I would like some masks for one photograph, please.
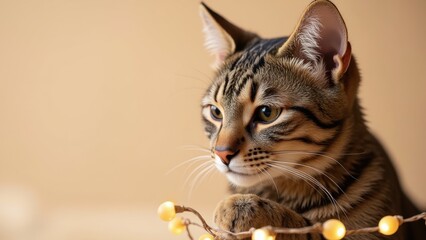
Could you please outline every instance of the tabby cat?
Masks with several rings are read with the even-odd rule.
[[[204,25],[205,45],[216,57],[217,74],[202,100],[202,114],[205,130],[210,140],[212,157],[217,168],[228,178],[233,195],[220,202],[215,213],[215,222],[219,228],[235,232],[246,231],[253,227],[259,227],[267,225],[289,227],[303,227],[332,218],[339,218],[350,230],[376,225],[381,217],[388,215],[408,216],[420,213],[403,192],[388,156],[378,141],[367,129],[357,97],[360,75],[351,50],[345,23],[336,7],[329,1],[319,0],[313,2],[307,7],[293,33],[288,37],[265,39],[252,32],[246,31],[231,23],[202,3],[201,8],[201,17]],[[345,239],[426,239],[426,230],[424,223],[418,222],[405,225],[391,238],[377,233],[350,236]],[[277,236],[277,239],[322,239],[321,234]],[[230,234],[219,236],[224,239],[232,239]]]

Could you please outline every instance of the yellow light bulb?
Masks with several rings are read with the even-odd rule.
[[[175,207],[174,203],[170,201],[166,201],[159,206],[157,212],[160,218],[165,221],[170,221],[174,218],[176,214]]]
[[[214,240],[214,237],[212,235],[208,234],[204,234],[200,236],[198,240]]]
[[[322,233],[325,238],[329,240],[338,240],[342,239],[345,235],[346,233],[346,229],[343,223],[340,221],[336,219],[330,219],[323,223],[323,231]]]
[[[397,218],[393,216],[384,216],[379,222],[379,226],[378,224],[379,230],[379,232],[385,235],[391,235],[395,233],[398,230],[399,226],[399,222]]]
[[[275,238],[276,237],[267,230],[265,229],[257,229],[253,232],[252,236],[252,240],[274,240]]]
[[[169,230],[174,234],[177,235],[181,234],[186,228],[186,226],[181,218],[175,218],[171,220],[168,225]]]

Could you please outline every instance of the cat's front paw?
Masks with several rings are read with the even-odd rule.
[[[269,200],[260,198],[256,195],[250,194],[235,194],[220,202],[215,211],[215,223],[219,228],[236,233],[250,230],[252,227],[257,228],[269,225],[274,226],[281,226],[282,222],[282,217],[283,207],[277,203]],[[226,239],[236,239],[231,235],[225,234],[220,237]]]

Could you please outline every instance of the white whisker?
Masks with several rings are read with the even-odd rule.
[[[193,175],[197,173],[196,172],[205,167],[206,167],[214,162],[214,160],[210,159],[212,160],[207,161],[203,163],[202,163],[194,169],[191,172],[187,177],[184,184],[186,186]]]
[[[267,170],[268,169],[261,169],[257,167],[257,169],[258,169],[260,173],[264,174],[272,183],[275,189],[277,196],[279,196],[279,191],[277,186],[275,182],[273,177],[272,176]]]
[[[188,150],[196,150],[204,152],[211,153],[211,150],[208,148],[203,147],[198,145],[185,145],[178,148],[181,148],[179,149]]]
[[[328,159],[333,161],[339,165],[349,176],[356,180],[356,179],[340,162],[336,159],[326,154],[320,152],[297,150],[283,150],[281,151],[275,151],[271,152],[271,155],[293,155],[302,154],[309,155],[320,156]]]
[[[323,175],[335,185],[338,189],[340,191],[344,194],[343,195],[347,197],[346,193],[328,174],[313,167],[308,165],[297,163],[288,162],[271,159],[269,160],[275,164],[280,165],[291,165],[302,166],[310,169],[314,171]],[[344,209],[340,206],[340,208],[346,216],[346,210]],[[324,185],[320,183],[323,187],[325,189],[326,189]],[[334,196],[333,198],[337,204],[337,200],[334,199]],[[297,171],[304,172],[300,170],[299,170]],[[320,182],[317,180],[311,176],[313,178],[317,181]],[[331,197],[331,194],[330,195]]]
[[[285,167],[285,166],[274,163],[269,163],[267,164],[273,166],[276,168],[282,169],[282,168],[295,175],[303,178],[307,180],[319,188],[323,191],[330,202],[335,208],[338,208],[344,212],[345,212],[345,210],[336,200],[332,195],[328,189],[316,179],[310,175],[304,172],[297,169]],[[316,188],[307,182],[313,188],[318,191]],[[339,211],[336,211],[338,216],[339,216]]]
[[[342,193],[346,195],[346,194],[343,190],[326,172],[321,171],[314,167],[304,164],[289,162],[273,159],[269,159],[273,162],[277,164],[282,164],[287,165],[285,164],[292,165],[293,165],[305,167],[310,169],[314,171],[323,175],[335,185]]]
[[[194,163],[202,160],[206,160],[211,159],[211,156],[207,155],[204,155],[200,156],[194,157],[183,162],[174,167],[168,171],[167,170],[166,175],[168,175],[180,167],[181,167],[186,164],[190,164],[188,166],[188,168],[192,166]]]
[[[189,192],[189,199],[192,195],[192,193],[194,189],[195,189],[208,174],[213,168],[214,170],[214,165],[212,164],[204,167],[204,169],[199,172],[192,180],[192,181]],[[206,162],[210,164],[212,162]]]
[[[277,165],[273,163],[267,163],[267,165],[275,169],[282,170],[283,170],[289,173],[301,178],[303,180],[310,186],[315,190],[321,195],[323,194],[316,188],[311,184],[305,176],[298,173],[292,170],[294,170],[294,169],[290,167]]]

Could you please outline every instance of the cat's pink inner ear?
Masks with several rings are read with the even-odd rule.
[[[351,58],[351,46],[348,41],[347,30],[343,19],[335,6],[330,3],[327,3],[312,9],[310,15],[318,21],[320,22],[319,27],[318,50],[318,52],[322,57],[326,64],[326,68],[332,73],[331,76],[336,83],[339,80],[347,70],[349,66]]]
[[[305,56],[312,61],[316,61],[322,58],[328,71],[337,72],[343,72],[347,69],[348,57],[348,41],[347,30],[344,21],[336,7],[331,3],[327,1],[317,1],[319,2],[314,2],[306,12],[301,23],[301,27],[298,39],[302,49],[304,50]]]
[[[333,56],[333,60],[335,64],[335,68],[332,71],[332,76],[334,81],[338,81],[343,75],[347,70],[349,66],[351,59],[351,46],[349,42],[347,42],[346,50],[342,56],[339,55],[341,54],[337,54]]]
[[[237,51],[241,50],[252,40],[257,37],[257,35],[248,31],[246,31],[230,22],[226,19],[211,9],[203,3],[201,3],[200,8],[200,13],[203,24],[203,29],[205,40],[205,46],[208,51],[216,57],[216,61],[213,66],[217,67],[220,66],[225,60],[229,56]]]
[[[226,51],[221,51],[223,52],[216,52],[215,55],[216,56],[215,61],[212,66],[213,68],[217,68],[220,67],[220,66],[225,60],[228,56],[230,54]]]
[[[212,65],[217,68],[226,58],[228,56],[235,51],[235,43],[231,37],[216,20],[213,16],[215,13],[205,5],[201,3],[200,8],[200,15],[202,20],[204,36],[205,40],[204,44],[206,48],[211,54],[215,56],[215,63]]]
[[[328,1],[324,0],[317,0],[310,4],[303,14],[299,23],[287,42],[279,49],[277,56],[285,56],[289,51],[291,55],[302,59],[314,66],[315,71],[318,71],[318,66],[324,65],[326,73],[331,73],[334,81],[338,81],[346,71],[349,65],[351,57],[350,58],[351,50],[348,41],[348,36],[346,26],[343,19],[335,5]]]

